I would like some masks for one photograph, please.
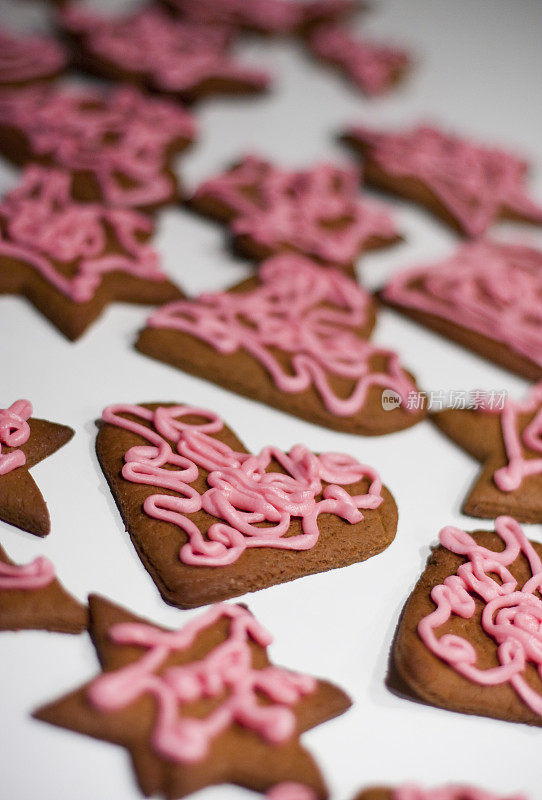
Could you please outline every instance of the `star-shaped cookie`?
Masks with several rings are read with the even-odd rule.
[[[159,794],[169,798],[181,798],[211,784],[234,783],[260,792],[282,781],[298,781],[312,787],[320,798],[326,797],[326,787],[312,756],[300,745],[300,733],[344,712],[351,705],[349,698],[335,685],[271,665],[266,649],[273,639],[244,606],[221,604],[212,607],[176,632],[160,628],[98,596],[89,597],[90,631],[103,671],[95,679],[62,698],[36,710],[35,718],[123,746],[129,751],[139,786],[145,796]]]
[[[49,513],[44,499],[29,470],[68,442],[74,434],[73,430],[67,426],[31,417],[32,407],[27,400],[19,400],[7,409],[0,409],[0,519],[21,529],[39,536],[46,536],[50,531],[50,522]]]
[[[520,521],[530,523],[542,522],[542,381],[532,388],[525,400],[519,403],[507,397],[502,403],[489,396],[481,397],[477,409],[449,409],[432,414],[432,419],[443,433],[483,464],[482,472],[471,489],[463,505],[464,513],[477,517],[493,519],[500,514],[508,514]]]

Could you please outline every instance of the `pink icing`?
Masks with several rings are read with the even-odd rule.
[[[508,461],[507,465],[497,470],[494,474],[494,480],[498,488],[505,493],[517,490],[525,477],[542,474],[542,458],[524,458],[524,448],[542,454],[542,380],[532,388],[524,402],[516,402],[506,399],[502,410],[497,411],[486,403],[481,406],[480,411],[500,414],[503,440]],[[521,433],[519,429],[518,415],[534,413],[534,417]]]
[[[523,795],[516,795],[505,798],[501,796],[499,797],[491,792],[470,786],[464,785],[450,785],[432,789],[425,789],[412,784],[407,784],[402,786],[395,788],[392,793],[393,800],[527,800]]]
[[[4,29],[0,28],[0,84],[22,82],[50,77],[64,68],[68,60],[66,52],[62,45],[54,40],[39,36],[15,36]]]
[[[48,158],[58,165],[77,171],[89,171],[95,176],[105,201],[113,205],[130,206],[147,206],[170,199],[175,192],[175,180],[166,172],[171,151],[182,140],[194,138],[195,130],[193,119],[178,103],[146,96],[133,87],[123,86],[108,92],[92,89],[67,90],[58,88],[33,87],[0,93],[0,124],[12,126],[25,134],[35,156]],[[118,175],[128,178],[130,185],[121,185]]]
[[[542,252],[523,246],[480,241],[464,245],[452,256],[439,264],[420,267],[398,273],[383,290],[383,296],[393,303],[433,314],[505,344],[519,354],[542,366]]]
[[[415,390],[415,386],[403,370],[396,354],[373,345],[359,336],[358,329],[366,323],[370,297],[356,283],[336,269],[320,267],[299,255],[281,255],[269,259],[260,267],[259,278],[261,285],[246,293],[225,292],[201,295],[197,300],[173,302],[155,311],[148,320],[149,327],[183,331],[202,340],[220,353],[231,354],[243,349],[264,367],[279,390],[288,393],[302,392],[313,386],[327,409],[338,416],[351,416],[363,409],[370,389],[374,386],[391,389],[399,394],[406,408],[409,391]],[[333,388],[330,381],[334,375],[347,379],[354,384],[350,395],[342,398]],[[291,369],[286,370],[272,351],[277,348],[291,358]],[[372,371],[371,360],[376,356],[384,356],[387,362],[384,371]]]
[[[526,176],[527,165],[524,161],[501,149],[483,147],[430,126],[421,126],[408,132],[393,134],[379,132],[363,127],[354,128],[348,133],[370,147],[370,157],[387,173],[393,176],[419,179],[433,192],[461,226],[466,235],[474,237],[484,234],[490,224],[496,221],[501,211],[506,207],[523,218],[542,223],[542,207],[531,200],[522,186]]]
[[[340,169],[330,164],[320,164],[309,170],[293,172],[279,169],[253,155],[244,158],[239,166],[203,183],[196,192],[195,197],[214,197],[234,211],[236,216],[231,224],[232,230],[236,235],[247,235],[260,244],[270,248],[275,248],[286,245],[311,256],[334,263],[352,263],[364,245],[371,237],[390,239],[397,235],[397,229],[387,212],[381,206],[359,201],[359,171],[352,169]],[[247,187],[255,187],[257,198],[251,197],[247,192]],[[341,224],[335,229],[331,226],[337,222]]]
[[[377,509],[382,502],[381,481],[375,470],[344,454],[326,453],[316,456],[304,446],[298,444],[287,454],[275,447],[266,447],[257,456],[236,451],[208,435],[223,430],[223,420],[210,412],[185,406],[160,407],[154,412],[140,406],[116,405],[104,409],[103,421],[140,435],[149,445],[131,447],[125,455],[122,475],[128,481],[177,491],[182,497],[160,494],[149,495],[142,508],[150,517],[177,525],[189,538],[180,551],[180,560],[189,565],[222,566],[236,562],[248,547],[270,547],[297,551],[312,549],[319,539],[318,516],[323,513],[336,514],[353,525],[364,519],[360,509]],[[195,523],[186,516],[202,509],[222,521],[211,525],[205,539]],[[350,495],[342,487],[366,478],[371,483],[366,494]],[[198,477],[200,468],[208,471],[207,482],[210,488],[202,495],[191,485]],[[303,533],[289,537],[292,518],[301,519]],[[182,417],[194,413],[208,421],[201,424],[184,423]],[[267,471],[272,459],[284,467],[285,473]],[[150,423],[152,427],[126,418],[127,413]],[[166,439],[175,443],[176,454]],[[265,527],[258,527],[261,522],[270,523]],[[322,480],[330,484],[323,489]]]
[[[83,303],[93,298],[104,274],[115,271],[152,281],[164,281],[166,277],[159,267],[159,256],[149,245],[140,241],[139,236],[152,232],[153,224],[149,218],[130,209],[113,208],[103,205],[77,202],[71,199],[71,175],[66,172],[34,166],[27,167],[20,185],[0,202],[0,222],[5,226],[5,238],[0,237],[0,255],[23,261],[35,269],[51,284],[74,302]],[[108,229],[114,234],[125,253],[106,253]],[[77,262],[76,273],[69,278],[57,270],[54,261],[67,264]]]
[[[509,683],[526,705],[535,713],[542,716],[542,696],[530,686],[523,673],[529,662],[533,664],[542,679],[542,602],[538,594],[542,588],[542,561],[516,521],[510,517],[501,516],[495,520],[495,531],[504,542],[505,548],[501,553],[480,546],[468,533],[451,526],[444,528],[439,535],[441,545],[454,553],[466,557],[467,561],[458,568],[456,573],[432,589],[431,597],[437,608],[432,613],[422,619],[418,626],[418,635],[431,652],[468,680],[483,686],[495,686]],[[475,599],[484,603],[481,620],[482,629],[497,646],[499,666],[486,669],[476,667],[477,651],[468,640],[455,634],[436,635],[436,630],[448,621],[454,614],[464,619],[471,619],[476,611]],[[529,564],[532,576],[520,589],[508,567],[523,555]]]
[[[265,797],[269,800],[317,800],[317,793],[310,787],[301,783],[291,782],[284,782],[274,786],[266,792]]]
[[[226,29],[214,28],[189,22],[178,22],[157,8],[146,8],[130,16],[116,17],[102,17],[72,4],[61,12],[62,24],[72,32],[85,36],[86,45],[93,53],[108,60],[123,69],[131,72],[148,74],[157,88],[171,92],[196,90],[204,81],[216,79],[243,83],[258,89],[264,89],[270,82],[268,74],[237,64],[227,53],[230,35]]]
[[[303,697],[314,692],[317,687],[316,679],[273,666],[256,669],[252,666],[251,641],[265,649],[272,641],[272,637],[244,607],[217,603],[178,631],[166,631],[146,623],[119,623],[110,628],[109,637],[119,645],[146,648],[145,654],[138,660],[120,669],[102,674],[89,685],[88,694],[90,702],[102,711],[114,711],[125,708],[144,695],[153,695],[157,706],[156,717],[151,735],[151,745],[159,756],[176,763],[193,763],[205,758],[215,737],[236,723],[252,731],[271,744],[283,743],[295,734],[296,718],[292,707]],[[224,618],[230,624],[227,638],[199,660],[176,666],[163,667],[170,657],[187,650],[201,633]],[[223,692],[227,692],[226,698],[204,718],[197,718],[183,713],[183,706],[205,698],[218,698]],[[259,701],[262,694],[270,703],[265,705]]]
[[[318,27],[309,40],[309,47],[314,54],[341,67],[348,76],[361,90],[370,95],[382,93],[390,89],[398,76],[409,64],[409,57],[405,50],[351,36],[348,30],[330,25]]]
[[[35,590],[43,588],[51,584],[55,579],[55,572],[53,564],[46,557],[38,557],[28,564],[24,565],[14,565],[8,564],[0,560],[0,591],[9,590]]]
[[[9,447],[18,447],[26,443],[30,436],[30,428],[27,422],[32,413],[32,404],[26,400],[18,400],[7,409],[0,409],[0,476],[4,475],[26,463],[26,457],[23,451],[18,449],[7,453],[1,453],[2,444]]]

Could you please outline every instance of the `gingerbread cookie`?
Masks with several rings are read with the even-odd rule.
[[[266,260],[257,275],[224,292],[203,295],[198,299],[174,302],[152,313],[135,346],[141,352],[242,394],[326,427],[357,434],[377,435],[407,428],[420,421],[426,412],[409,408],[408,395],[417,390],[412,376],[403,369],[396,353],[367,341],[375,320],[373,299],[351,279],[338,270],[322,267],[298,255],[282,255]]]
[[[502,406],[483,399],[477,408],[471,410],[449,409],[433,414],[432,419],[447,436],[483,464],[483,470],[463,504],[463,512],[472,516],[493,519],[500,514],[509,514],[521,522],[542,523],[542,381],[529,391],[525,401],[519,402],[506,398]]]
[[[400,621],[393,650],[393,666],[405,692],[433,705],[451,710],[540,726],[542,722],[542,605],[539,592],[542,585],[542,545],[528,540],[517,521],[503,515],[495,520],[495,532],[479,531],[470,534],[450,526],[440,532],[440,545],[434,549],[423,574],[407,603]]]
[[[69,633],[79,633],[87,627],[88,621],[87,608],[74,599],[64,588],[57,578],[53,564],[46,557],[39,557],[24,565],[14,564],[0,545],[0,630],[44,630]]]
[[[103,16],[82,7],[80,3],[72,3],[64,8],[58,17],[62,27],[70,36],[80,65],[99,76],[134,83],[144,88],[174,96],[185,101],[192,101],[209,94],[222,93],[236,94],[263,91],[269,86],[269,74],[238,63],[230,53],[231,31],[226,28],[176,20],[158,8],[149,7],[124,16]]]
[[[324,62],[336,67],[348,78],[350,82],[365,94],[371,96],[385,94],[401,80],[409,68],[411,60],[406,50],[398,47],[353,36],[348,29],[332,25],[321,25],[315,29],[308,39],[308,46],[311,53]]]
[[[300,733],[343,713],[352,704],[346,694],[332,684],[273,665],[266,652],[273,639],[243,605],[216,604],[178,630],[164,630],[97,596],[90,596],[90,632],[104,672],[80,688],[35,712],[36,719],[124,746],[130,754],[138,783],[145,796],[158,794],[170,798],[181,798],[211,784],[233,783],[260,791],[282,781],[298,781],[309,785],[321,800],[327,796],[326,786],[313,759],[300,743]]]
[[[279,252],[297,252],[323,262],[350,269],[361,252],[395,243],[400,238],[394,223],[386,208],[359,198],[359,171],[323,163],[303,171],[283,170],[256,156],[246,156],[239,164],[202,183],[190,200],[191,207],[208,216],[228,223],[237,249],[248,257],[261,260]]]
[[[542,224],[542,206],[529,197],[525,188],[528,164],[516,156],[501,149],[486,147],[430,126],[421,126],[405,132],[387,133],[360,126],[347,131],[345,138],[364,158],[364,176],[368,183],[421,204],[435,213],[447,223],[470,238],[483,235],[492,224],[500,219],[509,219]]]
[[[524,795],[519,794],[506,797],[498,796],[491,792],[468,785],[458,784],[453,784],[431,789],[426,789],[414,784],[406,784],[395,787],[374,787],[363,790],[356,795],[354,800],[527,800]]]
[[[186,147],[195,137],[194,120],[179,104],[165,99],[146,96],[133,87],[123,86],[109,91],[93,88],[67,88],[56,86],[41,86],[0,92],[0,152],[14,163],[21,165],[31,161],[47,166],[60,166],[74,172],[74,197],[82,201],[99,202],[151,211],[178,199],[177,181],[171,169],[172,157]]]
[[[421,266],[395,274],[380,294],[382,300],[416,321],[498,364],[531,380],[540,380],[542,376],[542,252],[524,246],[485,241],[479,241],[463,245],[451,256],[440,263]]]
[[[150,304],[160,304],[183,296],[182,292],[168,280],[160,267],[160,257],[147,241],[153,232],[154,224],[150,218],[131,209],[114,208],[100,203],[81,203],[72,199],[72,175],[65,171],[30,165],[26,170],[19,185],[0,202],[0,293],[14,293],[23,295],[70,339],[77,339],[111,302],[116,301]]]
[[[0,88],[16,87],[46,80],[54,77],[64,70],[68,63],[68,53],[62,45],[53,39],[42,36],[26,36],[16,35],[0,26]]]
[[[18,400],[6,409],[0,409],[0,519],[8,523],[39,536],[46,536],[50,531],[50,519],[45,501],[28,470],[63,446],[72,438],[74,431],[67,426],[40,419],[31,418],[32,406],[28,400]]]
[[[374,469],[344,454],[326,453],[317,456],[302,445],[295,445],[288,454],[273,446],[266,447],[257,455],[250,455],[235,434],[212,412],[179,405],[153,403],[140,405],[118,405],[105,408],[96,445],[98,458],[137,552],[167,603],[187,609],[236,596],[304,576],[365,560],[386,548],[396,535],[397,509],[393,498]]]

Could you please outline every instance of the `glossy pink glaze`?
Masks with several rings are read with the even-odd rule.
[[[40,589],[50,585],[55,579],[55,572],[53,564],[46,557],[38,557],[28,564],[24,565],[14,565],[8,564],[0,560],[0,591],[18,590],[29,591]]]
[[[7,453],[1,453],[2,445],[9,447],[19,447],[27,442],[30,436],[30,428],[27,422],[32,413],[32,404],[26,400],[18,400],[6,409],[0,409],[0,476],[4,475],[26,463],[26,457],[22,450],[17,449]]]
[[[536,714],[542,716],[542,696],[529,684],[524,675],[526,666],[531,662],[542,679],[542,602],[538,594],[542,588],[542,561],[516,521],[510,517],[501,516],[495,520],[495,530],[506,546],[501,553],[479,546],[468,533],[451,526],[444,528],[439,535],[441,545],[454,553],[466,557],[467,561],[458,568],[456,573],[432,589],[431,598],[437,607],[432,613],[422,619],[418,626],[418,634],[427,647],[454,670],[472,682],[484,686],[495,686],[509,683],[524,703]],[[478,655],[474,647],[467,639],[455,634],[437,635],[438,629],[454,615],[469,619],[475,614],[475,598],[484,602],[481,621],[482,629],[496,645],[499,666],[483,670],[476,666]],[[508,568],[521,554],[528,560],[532,576],[521,588]]]
[[[68,57],[63,45],[53,39],[40,36],[21,36],[13,34],[4,29],[0,28],[0,85],[42,79],[50,77],[61,71],[67,65]]]
[[[317,456],[302,445],[295,445],[288,454],[275,447],[266,447],[257,455],[237,452],[209,435],[223,429],[223,421],[211,412],[186,406],[162,407],[153,412],[143,407],[120,404],[106,408],[102,417],[105,422],[140,435],[149,444],[129,448],[121,474],[127,481],[177,491],[182,497],[154,493],[144,501],[143,510],[149,517],[177,525],[189,539],[180,550],[180,561],[193,566],[222,566],[236,562],[247,548],[268,547],[298,551],[312,549],[319,540],[318,516],[323,513],[335,514],[354,525],[363,519],[362,509],[377,509],[382,502],[382,484],[377,471],[344,454],[326,453]],[[187,515],[202,510],[222,521],[211,525],[205,536]],[[366,478],[370,484],[366,494],[351,495],[342,487]],[[192,485],[198,477],[200,468],[209,472],[206,481],[210,488],[201,495]],[[289,536],[292,518],[301,518],[303,534]],[[207,422],[196,425],[183,422],[182,418],[190,413],[203,417]],[[267,471],[272,460],[284,467],[285,473]],[[128,413],[151,425],[127,419]],[[167,441],[174,442],[176,453]],[[323,489],[322,480],[330,484]],[[259,528],[261,522],[269,524]]]
[[[253,669],[250,642],[265,648],[272,642],[272,637],[244,607],[218,603],[176,631],[166,631],[146,623],[120,623],[110,627],[109,636],[118,645],[145,648],[146,652],[140,659],[120,669],[102,674],[88,686],[88,697],[91,703],[104,712],[121,710],[145,695],[151,695],[156,703],[156,716],[151,735],[151,746],[158,755],[175,763],[195,763],[206,757],[214,739],[235,724],[243,726],[273,745],[287,741],[296,731],[296,720],[293,708],[301,698],[314,692],[317,687],[316,679],[273,666]],[[204,631],[224,618],[230,628],[225,640],[211,649],[203,658],[178,666],[163,667],[169,658],[188,649]],[[202,699],[219,697],[225,691],[227,697],[206,716],[202,718],[183,713],[183,706]],[[265,706],[259,701],[262,694],[270,701]]]
[[[505,797],[472,786],[456,784],[430,789],[425,789],[419,786],[412,784],[405,784],[405,785],[397,787],[392,790],[392,796],[393,800],[526,800],[525,795],[517,795]]]

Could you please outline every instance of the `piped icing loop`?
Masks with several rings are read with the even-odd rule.
[[[259,277],[261,285],[249,292],[225,292],[201,295],[197,300],[170,303],[153,313],[148,321],[149,327],[182,331],[201,339],[220,353],[229,354],[243,350],[261,363],[279,390],[288,393],[302,392],[313,386],[327,409],[338,416],[352,416],[364,408],[369,390],[375,386],[396,390],[405,406],[409,392],[416,389],[413,383],[402,369],[396,354],[378,347],[361,338],[357,330],[366,323],[370,298],[358,285],[338,270],[320,267],[307,259],[294,255],[283,255],[268,259],[260,268]],[[339,396],[332,386],[333,375],[350,380],[353,385],[348,397]],[[273,352],[277,349],[288,355],[292,368],[287,371]],[[371,362],[375,357],[385,358],[386,366],[379,371],[372,371]]]
[[[432,589],[431,598],[437,607],[418,624],[418,634],[427,647],[454,670],[472,682],[485,686],[494,686],[509,683],[517,694],[532,711],[542,716],[542,695],[527,682],[524,672],[528,664],[532,663],[542,679],[542,601],[539,594],[542,589],[542,561],[516,521],[509,517],[500,516],[495,520],[495,530],[505,545],[501,552],[490,550],[480,545],[467,533],[451,526],[444,528],[439,535],[441,545],[454,553],[466,557],[467,561],[459,566],[456,573]],[[436,635],[437,630],[455,615],[469,620],[474,616],[477,598],[484,603],[481,619],[482,630],[496,643],[499,666],[483,669],[476,666],[478,656],[474,647],[467,639],[455,634]],[[507,568],[521,555],[528,561],[532,576],[520,588],[512,572]]]
[[[296,721],[292,707],[303,697],[315,691],[317,684],[314,678],[273,666],[256,669],[252,666],[251,642],[265,649],[272,641],[272,637],[244,607],[218,603],[179,630],[165,631],[148,624],[138,623],[120,623],[110,627],[109,636],[115,643],[146,649],[140,659],[120,669],[102,674],[88,686],[88,700],[103,712],[123,709],[144,695],[150,694],[156,702],[157,712],[151,735],[151,746],[158,755],[175,763],[194,763],[206,758],[214,738],[236,723],[247,728],[271,744],[279,744],[286,741],[295,733]],[[164,666],[171,657],[190,648],[202,632],[223,619],[228,622],[228,633],[225,639],[200,659],[178,666]],[[206,717],[193,717],[184,712],[184,706],[204,699],[217,698],[225,692],[226,696]],[[259,699],[263,695],[268,702],[264,705]]]
[[[530,247],[486,241],[479,241],[464,245],[450,257],[438,264],[419,267],[398,273],[384,288],[382,296],[393,303],[436,315],[502,343],[542,367],[542,253]]]
[[[434,127],[423,125],[406,132],[386,133],[360,126],[352,129],[349,134],[369,146],[370,157],[388,174],[401,178],[406,177],[421,180],[436,196],[453,216],[467,235],[473,237],[481,236],[496,219],[504,208],[535,222],[542,222],[542,207],[531,200],[523,187],[527,171],[527,163],[503,149],[483,147],[466,139],[444,132]]]
[[[9,447],[19,447],[27,442],[30,436],[30,429],[28,421],[32,413],[32,405],[29,401],[22,399],[15,402],[7,409],[0,409],[0,476],[8,473],[26,463],[26,456],[22,450],[17,449],[7,453],[1,453],[2,445]]]
[[[407,784],[394,788],[392,792],[392,800],[526,800],[525,795],[516,795],[505,798],[501,796],[499,797],[491,792],[467,785],[454,784],[436,788],[428,789],[412,784]]]
[[[178,92],[197,90],[205,81],[214,80],[242,82],[264,90],[269,83],[269,77],[266,73],[242,66],[227,54],[231,33],[227,29],[174,20],[158,8],[146,8],[130,16],[104,17],[73,4],[60,11],[61,22],[70,32],[85,36],[85,44],[92,53],[108,60],[122,69],[132,72],[148,74],[157,88],[165,91]]]
[[[53,564],[46,557],[38,557],[28,564],[24,565],[13,565],[0,561],[0,591],[19,590],[29,591],[43,588],[51,584],[55,579],[55,570]]]
[[[195,197],[212,196],[236,212],[230,228],[237,235],[248,235],[257,243],[273,250],[286,246],[327,262],[340,263],[353,263],[366,242],[374,238],[390,239],[398,235],[395,225],[385,209],[375,204],[363,202],[359,199],[359,170],[336,167],[325,162],[305,171],[291,171],[280,169],[254,156],[246,156],[238,166],[205,182],[198,188]]]
[[[297,445],[287,454],[275,447],[266,447],[257,455],[239,452],[209,435],[223,430],[222,420],[210,412],[185,406],[158,407],[154,412],[141,406],[117,405],[105,408],[102,418],[106,422],[141,436],[148,444],[134,446],[125,453],[122,475],[127,481],[173,490],[181,496],[153,494],[146,498],[142,508],[149,517],[177,525],[189,540],[180,549],[180,560],[189,565],[222,566],[236,562],[248,547],[268,547],[300,551],[314,548],[319,538],[318,516],[323,513],[335,514],[353,525],[363,519],[362,509],[377,509],[382,502],[382,484],[377,472],[348,455],[327,453],[317,456],[301,445]],[[209,527],[205,537],[188,515],[203,510],[220,520]],[[351,495],[343,487],[366,479],[370,484],[365,494]],[[208,472],[206,480],[209,487],[202,495],[192,485],[199,475],[200,468]],[[301,519],[302,534],[288,536],[293,517]],[[188,414],[202,417],[206,422],[194,425],[182,421]],[[269,466],[278,463],[285,472],[270,471]],[[129,420],[126,415],[134,416],[149,424]]]
[[[51,77],[61,70],[66,66],[68,59],[67,53],[60,43],[52,39],[40,36],[17,36],[0,27],[0,85],[24,82]]]
[[[102,90],[32,87],[0,93],[0,123],[19,129],[28,140],[35,156],[49,158],[58,165],[74,171],[89,172],[94,176],[106,201],[110,204],[124,206],[145,206],[167,201],[175,191],[174,179],[167,173],[168,159],[180,142],[193,139],[195,132],[195,125],[192,117],[177,103],[144,95],[133,87],[123,86],[106,93]]]
[[[71,300],[78,303],[88,302],[93,298],[105,274],[116,271],[147,280],[162,281],[167,278],[159,267],[159,255],[139,237],[149,235],[154,226],[149,218],[130,209],[112,208],[101,204],[79,203],[71,198],[72,176],[66,172],[33,165],[25,170],[21,183],[0,202],[0,223],[4,228],[4,237],[0,234],[0,256],[19,260],[30,265],[47,281]],[[69,265],[78,262],[72,276],[67,276],[57,268],[54,262]],[[113,235],[123,252],[108,252],[108,234]]]
[[[293,782],[283,782],[272,787],[266,792],[265,796],[267,800],[317,800],[317,794],[312,788],[304,784]]]

